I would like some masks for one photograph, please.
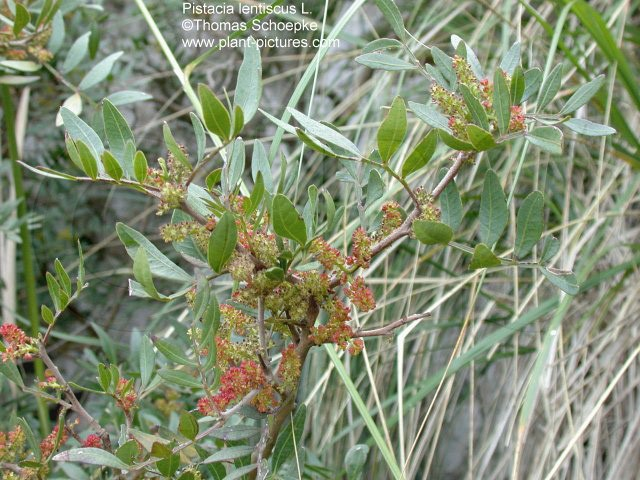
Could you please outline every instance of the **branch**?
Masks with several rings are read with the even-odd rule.
[[[391,335],[395,329],[399,328],[405,325],[431,316],[431,312],[425,312],[423,313],[406,316],[387,325],[376,329],[366,330],[358,330],[353,333],[352,338],[356,338],[373,337]]]
[[[227,419],[238,412],[241,408],[251,402],[259,392],[259,390],[252,390],[238,403],[232,407],[220,413],[221,420],[210,427],[200,432],[193,440],[189,440],[183,443],[178,445],[172,449],[172,453],[175,454],[194,444],[198,441],[204,438],[217,429],[222,427]],[[132,471],[140,470],[150,465],[154,464],[157,460],[157,458],[152,458],[144,462],[131,467]]]
[[[72,389],[60,372],[47,353],[44,345],[39,341],[38,349],[40,358],[48,369],[52,372],[57,381],[64,389],[65,394],[70,403],[70,408],[79,416],[89,423],[89,424],[98,434],[101,438],[106,449],[111,452],[111,444],[108,432],[102,427],[99,423],[80,403]]]

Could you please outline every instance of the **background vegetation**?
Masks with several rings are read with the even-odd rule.
[[[612,137],[566,137],[563,155],[554,155],[531,149],[525,156],[518,141],[483,156],[456,180],[466,208],[457,238],[473,238],[478,229],[478,206],[484,173],[490,164],[511,198],[520,199],[536,188],[545,193],[545,235],[556,233],[561,249],[554,267],[575,271],[581,288],[576,296],[564,295],[534,269],[468,270],[468,257],[457,250],[400,242],[374,261],[365,278],[379,300],[376,310],[356,320],[369,328],[415,312],[431,312],[432,316],[398,331],[394,337],[369,341],[363,355],[332,360],[326,349],[313,349],[304,373],[299,401],[307,404],[307,419],[300,445],[312,478],[345,476],[345,453],[358,444],[371,446],[363,470],[367,479],[391,476],[355,405],[362,401],[374,418],[378,430],[408,478],[635,478],[640,465],[639,326],[639,168],[638,4],[631,1],[572,2],[398,1],[406,26],[418,43],[451,53],[450,36],[456,34],[474,48],[482,65],[496,66],[515,40],[521,41],[523,64],[547,69],[561,62],[566,83],[556,100],[561,106],[579,85],[604,73],[606,81],[599,94],[577,114],[614,127],[619,133]],[[67,268],[77,262],[77,239],[85,252],[86,280],[91,284],[60,321],[50,353],[74,382],[93,381],[98,362],[137,364],[137,347],[144,332],[161,337],[186,337],[184,306],[159,304],[127,296],[130,262],[113,228],[119,220],[159,241],[158,224],[151,201],[133,192],[95,185],[43,180],[25,170],[26,205],[31,217],[36,279],[40,303],[46,302],[45,274],[57,256]],[[53,127],[58,109],[94,63],[117,51],[125,51],[102,82],[82,93],[85,120],[99,123],[99,100],[121,90],[143,91],[153,97],[120,106],[147,155],[165,155],[161,124],[169,121],[179,142],[191,142],[190,104],[134,2],[99,2],[65,10],[66,36],[51,70],[43,71],[19,109],[29,102],[29,128],[22,134],[24,162],[69,171],[62,129]],[[368,41],[395,34],[373,2],[319,1],[304,2],[327,33],[340,26],[341,47],[330,49],[314,70],[311,62],[316,50],[262,50],[264,91],[260,108],[279,116],[287,104],[336,125],[358,145],[372,146],[384,111],[396,95],[424,104],[429,88],[422,76],[366,69],[354,61]],[[342,165],[302,147],[299,140],[285,133],[282,145],[294,181],[289,197],[304,198],[306,191],[295,188],[313,183],[331,192],[348,210],[357,208],[354,185],[343,182]],[[25,280],[19,248],[13,249],[17,226],[0,212],[0,251],[5,293],[15,288],[17,300],[2,296],[3,320],[25,324]],[[192,75],[192,84],[204,82],[217,92],[233,90],[243,52],[227,50],[210,55]],[[182,66],[204,52],[181,47],[181,1],[148,1],[147,6]],[[37,414],[31,397],[0,380],[2,431],[13,414],[28,418],[37,432]],[[192,400],[162,389],[146,397],[149,417],[175,411]],[[65,73],[65,56],[75,39],[88,32],[93,43],[84,62]],[[271,143],[276,128],[264,116],[257,115],[242,135]],[[415,184],[435,185],[437,171],[451,162],[441,148]],[[2,206],[11,198],[9,157],[3,144]],[[410,119],[406,148],[423,138],[427,126]],[[511,228],[504,245],[514,244],[516,203],[510,202]],[[101,397],[90,397],[94,415],[116,415],[102,408]],[[349,244],[351,227],[346,221],[338,242]],[[83,478],[67,463],[57,475]],[[431,62],[427,48],[415,47],[416,57]],[[403,188],[392,182],[389,197]],[[367,451],[361,445],[351,455]]]

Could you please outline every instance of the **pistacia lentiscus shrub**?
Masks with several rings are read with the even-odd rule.
[[[469,253],[470,269],[538,268],[553,284],[572,295],[578,287],[572,273],[551,268],[559,243],[549,236],[538,258],[530,255],[543,234],[543,193],[534,190],[519,203],[514,246],[499,243],[508,221],[507,199],[496,172],[487,169],[477,210],[481,229],[469,245],[453,241],[464,209],[455,182],[456,176],[475,161],[479,154],[518,138],[553,154],[562,152],[562,126],[586,135],[607,135],[611,128],[569,116],[592,97],[603,83],[600,77],[578,88],[558,113],[544,113],[562,85],[560,65],[544,76],[538,68],[524,69],[520,66],[519,44],[515,44],[493,73],[486,76],[471,49],[458,37],[452,38],[454,57],[432,46],[433,65],[420,62],[408,46],[399,14],[390,16],[399,39],[379,39],[367,46],[357,62],[372,68],[409,71],[424,75],[431,100],[427,104],[407,103],[411,112],[431,129],[402,159],[399,153],[407,132],[407,108],[401,96],[392,102],[377,132],[375,149],[363,151],[333,126],[290,108],[281,119],[262,113],[330,161],[343,162],[342,180],[355,184],[359,204],[353,212],[336,205],[330,194],[310,184],[305,205],[300,210],[287,195],[291,186],[284,155],[280,161],[281,175],[273,177],[273,159],[259,140],[253,143],[250,178],[242,129],[259,110],[261,58],[255,43],[247,45],[233,102],[220,100],[205,84],[197,87],[199,111],[191,114],[194,136],[189,146],[177,143],[168,124],[163,130],[168,155],[151,162],[136,146],[133,132],[115,105],[107,99],[102,102],[105,144],[97,132],[70,110],[62,108],[69,158],[84,175],[27,167],[45,176],[78,182],[101,182],[132,189],[157,199],[157,214],[168,217],[159,234],[181,255],[181,267],[138,231],[121,223],[115,228],[134,265],[130,295],[186,305],[189,317],[188,344],[150,335],[139,340],[137,367],[126,371],[115,365],[98,364],[96,385],[71,385],[47,354],[47,339],[61,313],[85,286],[82,263],[75,286],[59,261],[47,280],[54,308],[42,307],[42,319],[50,326],[45,334],[35,339],[14,328],[4,327],[3,374],[20,385],[22,381],[13,362],[39,356],[52,374],[32,392],[61,406],[60,424],[39,444],[24,421],[2,438],[0,457],[6,471],[28,476],[47,471],[50,460],[102,466],[120,474],[189,478],[239,476],[281,478],[290,466],[304,425],[305,407],[295,407],[301,374],[311,348],[329,343],[356,356],[364,347],[366,338],[388,335],[401,326],[428,316],[428,312],[388,320],[377,329],[361,330],[352,326],[353,309],[366,313],[376,308],[376,299],[362,275],[378,255],[405,238],[428,245],[445,245]],[[77,389],[111,398],[117,413],[111,425],[101,424],[77,399]],[[172,393],[155,406],[169,413],[170,423],[161,425],[141,408],[152,391],[170,387]],[[423,176],[441,141],[451,150],[449,166],[432,179]],[[331,235],[345,219],[356,224],[347,250],[331,244]],[[369,224],[363,211],[372,205],[381,207],[377,219]],[[389,181],[404,187],[395,199],[385,195]],[[66,419],[71,411],[82,423],[83,435]],[[67,440],[83,444],[55,454]],[[228,296],[219,285],[230,278],[233,288]],[[378,2],[394,9],[393,2]]]

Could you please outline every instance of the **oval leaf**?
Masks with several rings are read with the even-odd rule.
[[[413,222],[413,231],[417,239],[422,243],[429,245],[442,244],[447,245],[453,236],[453,231],[450,226],[440,222],[417,220]]]
[[[207,129],[219,137],[228,140],[230,135],[231,126],[231,122],[229,113],[222,103],[205,84],[198,84],[198,93],[202,106],[204,123]]]
[[[493,245],[500,238],[508,220],[508,212],[506,198],[496,173],[492,170],[488,170],[485,175],[479,215],[480,227],[480,237],[483,243],[487,245]]]
[[[378,150],[383,163],[387,163],[393,155],[400,147],[405,137],[407,128],[406,108],[403,99],[397,96],[394,100],[388,113],[385,119],[378,130],[377,137]]]
[[[404,178],[413,173],[419,170],[427,164],[435,152],[437,144],[437,130],[431,130],[426,137],[421,140],[404,162],[402,168],[402,177]]]
[[[517,257],[522,258],[528,254],[541,237],[543,229],[543,209],[544,199],[542,193],[538,191],[534,191],[528,195],[522,203],[517,213],[516,234],[516,240],[514,252]]]
[[[469,268],[472,270],[483,268],[489,268],[499,266],[501,265],[501,261],[486,245],[481,243],[476,246],[474,250],[473,256]]]
[[[283,237],[294,240],[301,245],[305,245],[307,240],[306,227],[304,221],[290,200],[282,194],[278,194],[274,198],[272,205],[273,226],[276,234]]]
[[[208,250],[208,261],[210,265],[216,273],[221,273],[225,265],[233,253],[235,249],[237,241],[237,229],[234,216],[229,212],[225,212],[218,222],[209,239]]]

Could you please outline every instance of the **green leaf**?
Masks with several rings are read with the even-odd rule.
[[[235,138],[239,136],[245,124],[245,120],[243,111],[241,107],[236,105],[234,109],[232,123],[232,127],[231,138]]]
[[[180,465],[180,456],[179,452],[174,454],[171,454],[161,460],[156,461],[156,466],[161,474],[168,478],[172,478],[178,469]]]
[[[306,227],[303,219],[300,215],[291,201],[285,195],[279,194],[274,197],[272,205],[272,218],[274,230],[277,235],[293,240],[301,245],[305,245],[307,240]]]
[[[508,212],[506,198],[496,173],[492,170],[488,170],[485,175],[479,215],[480,227],[480,237],[483,243],[487,245],[492,245],[497,242],[503,232],[508,220]]]
[[[257,174],[261,172],[266,191],[273,195],[274,191],[274,183],[270,165],[266,151],[262,142],[256,141],[254,144],[251,162],[252,176],[253,182],[257,181]]]
[[[511,112],[510,97],[510,93],[501,69],[496,69],[494,76],[494,81],[493,104],[500,133],[504,134],[508,132]]]
[[[344,462],[348,480],[359,480],[362,476],[363,471],[369,452],[369,446],[365,444],[356,444],[350,448],[345,456]]]
[[[265,190],[263,177],[261,172],[259,171],[253,188],[251,192],[249,206],[245,213],[250,215],[254,213],[259,207],[261,202],[264,197]]]
[[[148,170],[148,165],[146,157],[142,151],[137,151],[134,157],[133,162],[134,175],[137,181],[143,184],[147,178]]]
[[[171,280],[190,283],[193,279],[192,276],[176,265],[161,252],[147,239],[140,233],[134,229],[122,223],[116,223],[116,231],[127,252],[132,259],[135,257],[137,251],[141,246],[147,253],[148,259],[152,274],[155,276]]]
[[[390,24],[393,30],[400,40],[404,41],[406,38],[406,33],[401,13],[398,7],[393,0],[374,0],[376,5]]]
[[[246,445],[240,445],[221,449],[214,453],[205,459],[202,463],[206,464],[218,462],[228,462],[228,461],[247,456],[252,454],[254,447]]]
[[[44,322],[48,325],[52,325],[54,322],[54,315],[52,311],[45,305],[41,305],[41,316]]]
[[[225,476],[223,480],[234,480],[243,478],[249,473],[257,469],[258,464],[249,464],[251,465],[244,466],[237,468],[233,469],[229,474]]]
[[[81,140],[87,145],[96,159],[101,157],[104,147],[102,142],[96,132],[73,112],[63,106],[60,111],[60,112],[65,128],[69,135],[74,141]]]
[[[466,132],[469,139],[475,150],[479,151],[483,151],[488,150],[496,146],[495,140],[491,134],[487,131],[473,124],[468,124],[466,127]]]
[[[162,297],[157,290],[154,284],[147,255],[144,249],[139,248],[136,253],[133,264],[133,273],[134,277],[140,284],[148,295],[152,298],[160,300]]]
[[[65,462],[75,462],[108,467],[120,470],[129,470],[129,466],[114,455],[100,448],[75,448],[56,454],[53,458],[54,461]]]
[[[104,392],[109,392],[111,383],[111,372],[104,364],[100,363],[97,366],[98,376],[97,378],[100,385]]]
[[[606,125],[600,124],[584,119],[572,118],[563,123],[564,126],[579,134],[590,136],[605,136],[617,133],[615,129]]]
[[[229,113],[222,103],[205,84],[198,84],[198,90],[199,98],[202,105],[204,123],[207,129],[222,139],[229,140],[230,136],[231,122]]]
[[[121,460],[128,465],[132,465],[139,454],[140,453],[138,443],[135,439],[131,439],[123,444],[115,450],[115,455]]]
[[[596,94],[603,84],[605,80],[605,75],[600,75],[593,80],[579,87],[576,91],[565,104],[560,111],[558,115],[565,115],[573,112],[584,105]]]
[[[383,197],[385,190],[385,184],[379,173],[374,169],[372,169],[369,174],[369,177],[367,186],[367,190],[365,208],[366,209],[373,205],[376,201]]]
[[[405,137],[407,129],[406,107],[402,97],[396,96],[388,113],[377,132],[377,139],[378,149],[383,163],[387,163],[393,155],[400,147]]]
[[[206,143],[206,136],[204,128],[198,116],[191,112],[190,116],[196,140],[197,158],[197,162],[201,162],[204,157],[205,153]]]
[[[218,222],[209,239],[208,248],[208,260],[209,264],[216,273],[221,273],[227,262],[234,252],[237,242],[237,228],[235,222],[235,218],[233,214],[229,212],[225,212]]]
[[[202,389],[202,384],[199,379],[197,379],[181,370],[166,369],[167,368],[158,370],[158,375],[163,379],[169,383],[184,387]]]
[[[338,158],[341,157],[328,146],[321,142],[317,139],[300,128],[296,128],[295,133],[302,142],[307,146],[313,150],[322,154],[331,157]],[[348,157],[342,157],[345,158],[350,158]]]
[[[170,341],[158,338],[153,342],[158,351],[164,355],[169,361],[182,365],[193,367],[197,366],[198,363],[188,358],[185,353],[185,349]]]
[[[71,296],[72,292],[71,283],[70,277],[57,257],[54,262],[54,267],[56,271],[57,277],[61,286],[68,296]]]
[[[409,175],[423,168],[430,160],[435,152],[437,144],[437,130],[431,130],[418,144],[405,160],[402,167],[402,177],[405,178]]]
[[[545,126],[541,127],[537,127],[525,135],[529,142],[547,152],[554,154],[561,154],[562,150],[563,136],[561,131],[555,126]]]
[[[84,172],[91,178],[96,181],[99,172],[98,167],[98,163],[91,150],[82,140],[77,140],[75,145],[83,167]]]
[[[540,270],[547,279],[554,285],[569,295],[575,296],[579,291],[579,285],[575,276],[572,271],[565,271],[553,269],[550,267],[540,267]]]
[[[120,51],[110,55],[98,63],[87,73],[78,86],[79,90],[86,90],[105,80],[110,73],[116,61],[121,57],[124,52]]]
[[[548,263],[553,259],[560,249],[560,242],[556,237],[550,236],[546,238],[544,243],[540,259],[540,263]]]
[[[558,64],[543,81],[537,101],[536,113],[542,111],[555,97],[559,90],[561,85],[562,69],[562,65]]]
[[[236,139],[233,143],[233,145],[229,161],[229,190],[233,192],[241,178],[245,168],[246,159],[245,158],[245,146],[242,139]]]
[[[457,76],[453,66],[453,60],[441,50],[434,46],[430,48],[435,66],[447,83],[446,87],[449,89],[453,89],[457,82]]]
[[[398,58],[389,54],[373,52],[374,53],[366,53],[355,58],[355,62],[372,69],[376,69],[388,71],[404,71],[417,69],[417,66],[404,60]]]
[[[148,100],[153,99],[152,95],[139,91],[125,90],[110,94],[106,99],[110,101],[114,106],[119,106]]]
[[[438,111],[436,109],[432,104],[419,104],[411,101],[407,103],[409,107],[418,118],[433,128],[439,129],[451,134],[451,131],[448,125],[448,118]]]
[[[121,113],[110,101],[105,99],[103,102],[103,108],[102,112],[103,116],[105,132],[110,149],[114,156],[121,162],[125,162],[125,150],[127,142],[131,141],[135,146],[135,140],[132,132],[127,122]]]
[[[123,175],[123,170],[118,161],[109,151],[105,150],[102,155],[102,163],[104,167],[106,174],[118,182],[120,181]]]
[[[25,6],[19,3],[15,4],[15,16],[13,24],[13,33],[16,38],[20,33],[29,23],[31,19],[30,14]]]
[[[516,68],[520,63],[520,42],[515,42],[511,47],[502,60],[499,66],[500,69],[504,71],[507,75],[512,76]]]
[[[380,38],[367,43],[362,49],[362,54],[370,53],[378,51],[383,50],[398,48],[403,48],[403,44],[399,41],[395,39],[387,38]]]
[[[155,365],[155,353],[153,344],[149,337],[145,335],[141,340],[139,356],[139,364],[141,384],[142,388],[147,386],[152,377]]]
[[[450,226],[440,222],[419,220],[413,221],[413,231],[417,239],[422,243],[429,245],[441,244],[445,245],[449,243],[453,236],[453,231]]]
[[[187,156],[182,149],[178,144],[175,139],[168,124],[165,122],[163,126],[163,138],[167,147],[169,151],[177,160],[189,170],[192,168]]]
[[[470,112],[474,123],[478,126],[485,130],[489,130],[489,124],[486,112],[479,100],[475,97],[467,86],[463,84],[459,84],[459,89]]]
[[[220,184],[222,179],[222,168],[218,168],[216,169],[215,169],[206,177],[205,182],[206,185],[209,190],[213,190],[215,186]]]
[[[54,304],[55,309],[56,313],[62,311],[66,305],[64,298],[66,296],[63,292],[58,282],[55,278],[50,272],[46,272],[45,276],[49,294]]]
[[[323,141],[341,148],[355,156],[360,157],[360,152],[358,147],[345,137],[334,129],[312,119],[306,115],[290,107],[286,108],[296,120],[312,135]]]
[[[239,424],[240,425],[229,425],[215,430],[210,433],[211,437],[229,442],[233,441],[244,440],[260,434],[261,430],[259,427]]]
[[[199,432],[199,425],[195,417],[191,414],[187,412],[183,412],[180,417],[179,425],[178,430],[181,434],[190,440],[194,440]]]
[[[510,90],[510,99],[511,105],[519,105],[523,97],[525,90],[525,75],[523,69],[518,65],[515,69],[511,79]]]
[[[295,446],[299,446],[304,432],[304,426],[306,418],[306,406],[303,402],[297,409],[292,419],[282,430],[276,441],[271,461],[273,471],[277,472],[280,467],[284,464],[286,460],[292,456],[296,450]]]
[[[542,79],[542,72],[539,68],[535,67],[526,71],[524,74],[525,84],[525,89],[522,97],[520,102],[525,102],[535,94],[537,93]]]
[[[543,213],[544,199],[542,193],[538,191],[534,191],[527,196],[523,201],[517,213],[516,230],[516,239],[514,251],[516,257],[522,258],[528,254],[541,237],[543,230]]]
[[[461,223],[463,216],[463,208],[459,192],[455,180],[452,180],[445,188],[439,197],[441,210],[441,221],[450,226],[453,231],[457,230]],[[437,178],[442,179],[446,173],[448,169],[441,169]]]
[[[465,140],[459,138],[452,135],[446,131],[440,129],[439,135],[442,140],[446,145],[455,150],[462,151],[472,151],[476,148],[470,143]]]
[[[64,75],[68,73],[81,63],[88,52],[88,48],[90,33],[89,31],[76,39],[69,49],[62,67],[61,71]]]
[[[20,372],[14,362],[8,361],[9,362],[0,361],[0,375],[2,375],[15,384],[21,388],[23,388],[25,385],[21,376]],[[4,345],[1,347],[4,348]]]
[[[472,270],[484,268],[489,268],[498,266],[502,265],[500,260],[485,244],[481,243],[475,247],[471,262],[469,268]]]
[[[242,109],[245,122],[249,122],[253,117],[257,111],[259,104],[262,91],[262,71],[260,51],[254,39],[250,37],[244,49],[244,56],[243,61],[238,72],[238,78],[235,91],[234,104]]]

